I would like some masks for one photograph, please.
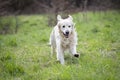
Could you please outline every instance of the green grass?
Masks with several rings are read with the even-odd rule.
[[[92,12],[88,12],[86,13],[87,17],[83,17],[83,14],[81,13],[72,14],[74,21],[76,24],[76,29],[78,33],[78,43],[77,50],[80,54],[80,58],[76,58],[72,57],[68,54],[65,54],[65,60],[66,64],[62,65],[56,62],[56,56],[54,55],[52,59],[50,56],[50,48],[47,44],[49,40],[49,36],[51,31],[53,27],[48,27],[47,24],[47,15],[40,15],[18,16],[20,25],[19,29],[17,34],[12,34],[0,35],[0,80],[119,80],[120,78],[120,16],[119,12],[113,11],[108,11],[106,12],[98,12],[94,13]]]

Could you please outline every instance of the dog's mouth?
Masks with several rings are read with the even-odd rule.
[[[64,38],[68,38],[69,36],[69,34],[64,34],[64,33],[62,34],[66,37]]]

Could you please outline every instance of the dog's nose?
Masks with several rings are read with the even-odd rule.
[[[66,31],[66,34],[69,34],[69,31]]]

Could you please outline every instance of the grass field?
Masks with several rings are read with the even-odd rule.
[[[77,50],[80,54],[80,58],[76,58],[72,57],[67,53],[65,55],[65,65],[62,65],[56,62],[56,56],[54,55],[52,59],[50,56],[50,48],[47,44],[49,40],[49,36],[51,31],[53,27],[48,27],[47,24],[47,15],[24,15],[18,16],[20,25],[19,29],[17,34],[12,34],[0,35],[0,80],[119,80],[120,78],[120,13],[115,11],[108,11],[106,12],[98,12],[94,13],[92,12],[88,12],[86,13],[87,17],[83,17],[83,14],[81,13],[72,14],[74,21],[76,24],[76,29],[78,33],[78,43]]]

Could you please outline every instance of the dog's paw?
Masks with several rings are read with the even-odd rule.
[[[73,56],[78,58],[79,56],[79,54],[73,54],[75,55]]]

